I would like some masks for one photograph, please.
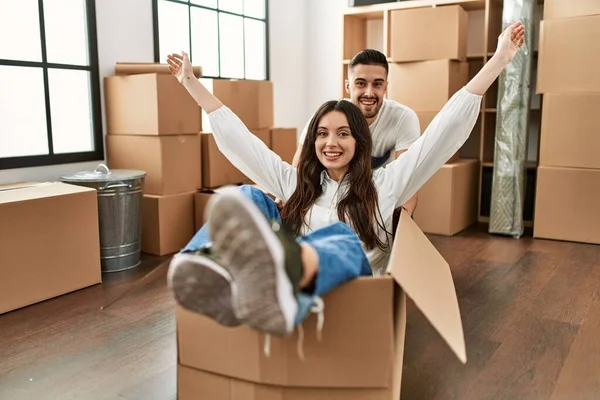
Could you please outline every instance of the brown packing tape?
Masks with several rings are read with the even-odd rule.
[[[115,75],[120,75],[143,74],[147,73],[170,74],[169,68],[168,64],[152,63],[127,63],[119,62],[115,64]],[[200,66],[192,66],[193,74],[198,78],[202,78],[202,70]]]

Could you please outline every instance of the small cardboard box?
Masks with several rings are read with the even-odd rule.
[[[388,98],[395,100],[411,108],[417,112],[439,112],[449,99],[455,93],[468,82],[468,62],[445,60],[430,61],[403,63],[389,63],[389,71]]]
[[[282,158],[282,160],[292,165],[292,163],[297,147],[297,128],[271,128],[271,149]]]
[[[478,211],[477,206],[478,202],[479,160],[473,159],[461,159],[453,163],[446,164],[427,181],[419,191],[418,204],[414,214],[415,221],[422,231],[429,234],[435,234],[451,236],[467,228],[477,221]]]
[[[204,132],[200,134],[202,151],[202,183],[201,187],[204,189],[209,189],[227,185],[234,185],[242,183],[248,183],[249,179],[231,163],[219,149],[212,133]],[[270,129],[255,129],[251,132],[260,139],[269,149],[271,145],[271,136]]]
[[[545,166],[568,167],[591,168],[600,169],[600,159],[597,154],[600,147],[600,93],[549,94],[544,95],[540,141],[540,159],[539,164]]]
[[[548,20],[577,17],[581,16],[596,15],[600,14],[600,1],[596,0],[544,0],[543,20]]]
[[[177,252],[183,248],[193,236],[195,232],[194,227],[195,216],[194,201],[195,192],[184,193],[164,196],[148,195],[144,195],[142,207],[143,222],[142,227],[142,252],[154,255],[160,256]]]
[[[429,125],[438,113],[439,112],[416,112],[420,125],[420,129],[422,135]],[[445,163],[449,164],[458,161],[459,157],[459,152],[457,152]]]
[[[250,130],[258,129],[271,128],[274,124],[273,85],[272,81],[256,80],[216,79],[203,78],[199,81],[226,106],[231,109]],[[202,121],[203,131],[207,133],[213,132],[206,112],[202,112]]]
[[[125,75],[106,77],[104,81],[107,128],[107,134],[146,135],[168,135],[197,134],[202,130],[201,119],[201,110],[196,102],[174,76],[156,73]]]
[[[199,135],[194,135],[162,136],[112,135],[106,135],[107,151],[107,161],[110,169],[138,169],[146,172],[144,194],[163,195],[177,194],[194,191],[201,187],[201,147]]]
[[[302,361],[297,354],[298,336],[297,332],[287,338],[271,337],[269,358],[262,352],[265,335],[245,326],[226,328],[205,317],[176,306],[179,372],[178,379],[178,394],[180,399],[207,398],[232,400],[249,398],[254,393],[272,393],[274,399],[345,399],[398,400],[400,393],[406,321],[406,296],[411,298],[462,361],[466,363],[466,353],[460,313],[449,266],[422,232],[406,213],[401,213],[386,277],[362,277],[336,288],[324,296],[326,314],[321,341],[317,340],[316,332],[317,316],[311,314],[303,324],[305,334],[303,348],[306,360]]]
[[[462,60],[466,59],[467,51],[468,13],[460,5],[445,6],[391,11],[391,57],[394,62],[404,62],[447,59]]]
[[[96,284],[101,283],[100,245],[97,194],[95,189],[61,183],[30,183],[22,185],[7,185],[0,188],[0,314],[33,304]]]
[[[600,194],[600,169],[585,169],[539,166],[537,180],[534,225],[534,238],[540,238],[600,244],[600,207],[598,207]]]
[[[600,59],[600,15],[541,21],[539,50],[536,93],[600,92],[600,70],[598,66]]]

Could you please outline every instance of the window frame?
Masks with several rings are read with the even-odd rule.
[[[86,12],[89,62],[87,66],[53,63],[47,62],[47,47],[43,4],[43,0],[38,0],[38,6],[40,30],[41,52],[42,62],[0,59],[0,66],[32,67],[43,68],[44,88],[48,149],[49,154],[21,156],[0,158],[0,170],[46,166],[83,162],[100,161],[104,160],[103,125],[102,121],[99,68],[95,0],[86,0]],[[90,100],[92,120],[92,130],[94,151],[58,154],[53,154],[52,127],[52,121],[48,71],[49,67],[64,70],[81,70],[90,72]]]
[[[219,0],[217,0],[217,8],[192,3],[188,0],[152,0],[153,15],[154,61],[158,63],[165,63],[165,60],[160,60],[160,50],[158,5],[158,1],[167,1],[188,6],[188,32],[190,43],[189,55],[193,61],[192,47],[191,12],[191,8],[193,7],[216,12],[260,21],[265,23],[265,79],[262,80],[270,81],[270,68],[269,29],[269,0],[265,0],[265,18],[258,18],[244,15],[243,13],[230,12],[219,8]],[[220,47],[218,44],[217,49],[219,68],[219,76],[203,75],[202,78],[217,79],[247,79],[241,78],[222,76],[220,67],[221,53]],[[244,52],[244,74],[245,76],[246,56]],[[216,43],[220,43],[220,32],[217,30],[218,39]],[[243,32],[244,44],[245,49],[245,35]],[[217,17],[217,29],[218,29],[219,20]]]

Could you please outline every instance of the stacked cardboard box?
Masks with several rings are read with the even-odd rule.
[[[107,157],[110,168],[145,170],[147,174],[144,190],[142,252],[157,255],[169,254],[180,251],[204,222],[204,206],[209,196],[223,186],[250,183],[249,179],[230,163],[219,150],[212,135],[208,116],[167,69],[155,64],[134,64],[123,73],[123,64],[119,63],[115,69],[116,75],[105,79],[105,92],[108,127],[107,144]],[[265,81],[217,79],[201,79],[202,83],[239,117],[250,130],[285,161],[291,164],[296,142],[296,128],[273,128],[273,82]]]
[[[600,162],[597,157],[597,150],[600,146],[600,113],[600,73],[597,65],[600,60],[600,3],[596,0],[546,0],[544,7],[544,18],[541,22],[537,92],[543,94],[541,135],[534,226],[534,237],[600,244],[600,210],[597,205],[600,192]]]
[[[244,125],[268,147],[282,158],[282,160],[291,164],[296,147],[297,128],[274,127],[273,84],[269,81],[245,80],[201,79],[202,84],[206,87],[240,118]],[[202,131],[200,135],[202,151],[202,189],[195,195],[195,229],[198,230],[206,220],[204,213],[205,206],[210,196],[219,192],[220,188],[227,185],[252,184],[251,180],[240,171],[220,152],[212,135],[212,130],[207,113],[202,111]]]
[[[418,115],[422,133],[453,94],[468,82],[467,43],[468,13],[458,5],[430,8],[421,8],[391,11],[391,59],[389,76],[388,97],[412,108]],[[457,153],[447,163],[419,192],[419,202],[415,214],[415,221],[425,233],[452,235],[473,224],[477,218],[477,197],[479,166],[479,160],[460,160]]]
[[[163,255],[176,252],[185,246],[194,233],[194,194],[201,186],[201,153],[200,149],[201,109],[174,77],[166,71],[162,73],[144,73],[111,76],[105,79],[105,92],[107,127],[106,147],[108,164],[111,169],[138,169],[146,172],[142,212],[142,251],[154,255]]]

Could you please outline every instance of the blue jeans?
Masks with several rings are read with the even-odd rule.
[[[360,240],[356,234],[346,223],[336,222],[330,225],[314,231],[305,236],[296,239],[298,243],[308,243],[315,249],[319,257],[319,269],[315,280],[314,291],[310,293],[300,292],[297,299],[299,308],[296,323],[300,323],[309,314],[315,296],[319,297],[327,293],[336,287],[360,276],[368,276],[372,275],[371,267],[361,246]],[[281,223],[281,218],[276,203],[262,191],[250,185],[242,185],[239,190],[251,200],[263,213],[267,219]],[[208,227],[205,223],[181,252],[195,251],[211,242],[208,232]]]

